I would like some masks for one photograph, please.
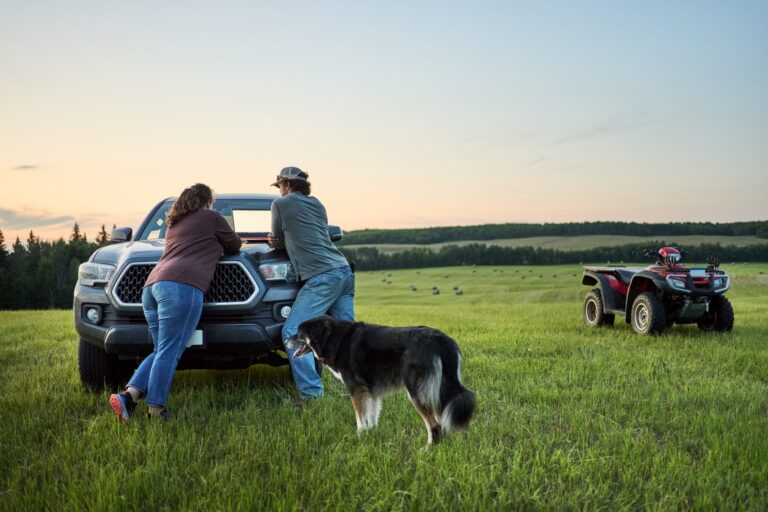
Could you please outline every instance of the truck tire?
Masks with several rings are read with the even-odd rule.
[[[734,324],[734,312],[730,301],[724,296],[715,296],[711,302],[709,311],[697,324],[699,328],[704,331],[721,332],[730,332]]]
[[[635,332],[641,334],[659,334],[663,332],[667,326],[664,305],[654,292],[646,292],[637,296],[633,303],[631,313],[631,324]]]
[[[604,313],[604,302],[602,296],[601,290],[596,288],[591,290],[586,294],[583,305],[583,315],[585,323],[590,327],[613,326],[615,319],[615,315]]]
[[[80,339],[79,342],[78,361],[79,373],[82,384],[91,391],[102,391],[105,386],[113,390],[120,389],[130,378],[135,368],[134,362],[121,360],[116,356],[107,353],[101,348]]]

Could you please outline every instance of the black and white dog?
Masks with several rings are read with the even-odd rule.
[[[427,428],[429,444],[437,442],[443,432],[467,427],[476,407],[474,393],[462,385],[460,370],[462,362],[460,351],[455,341],[440,331],[427,327],[392,327],[336,320],[326,315],[302,323],[297,334],[288,344],[298,348],[296,357],[312,351],[348,389],[356,416],[358,432],[376,425],[381,411],[382,396],[405,387],[408,397],[424,421]]]

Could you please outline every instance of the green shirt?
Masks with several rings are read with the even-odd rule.
[[[312,196],[306,196],[300,192],[295,192],[275,199],[271,206],[272,224],[272,232],[280,241],[280,246],[285,248],[295,271],[297,280],[301,281],[330,270],[348,265],[346,258],[330,240],[326,210],[320,201]]]

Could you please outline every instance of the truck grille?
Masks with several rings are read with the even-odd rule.
[[[246,269],[239,262],[219,262],[217,266],[210,286],[204,298],[204,303],[209,305],[218,304],[227,304],[244,303],[248,301],[256,294],[257,288]],[[142,264],[130,264],[119,278],[113,290],[117,302],[123,305],[136,305],[141,304],[141,297],[144,284],[155,264],[154,263]]]

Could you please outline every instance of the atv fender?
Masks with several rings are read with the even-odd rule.
[[[624,298],[611,287],[609,283],[606,275],[598,272],[584,271],[582,280],[582,284],[589,286],[595,286],[600,288],[602,297],[604,304],[604,313],[609,314],[623,314],[622,305]]]
[[[627,323],[631,323],[631,316],[632,306],[638,295],[647,291],[656,291],[663,290],[666,286],[666,282],[656,274],[648,271],[642,271],[633,276],[629,286],[626,298],[625,317]]]

